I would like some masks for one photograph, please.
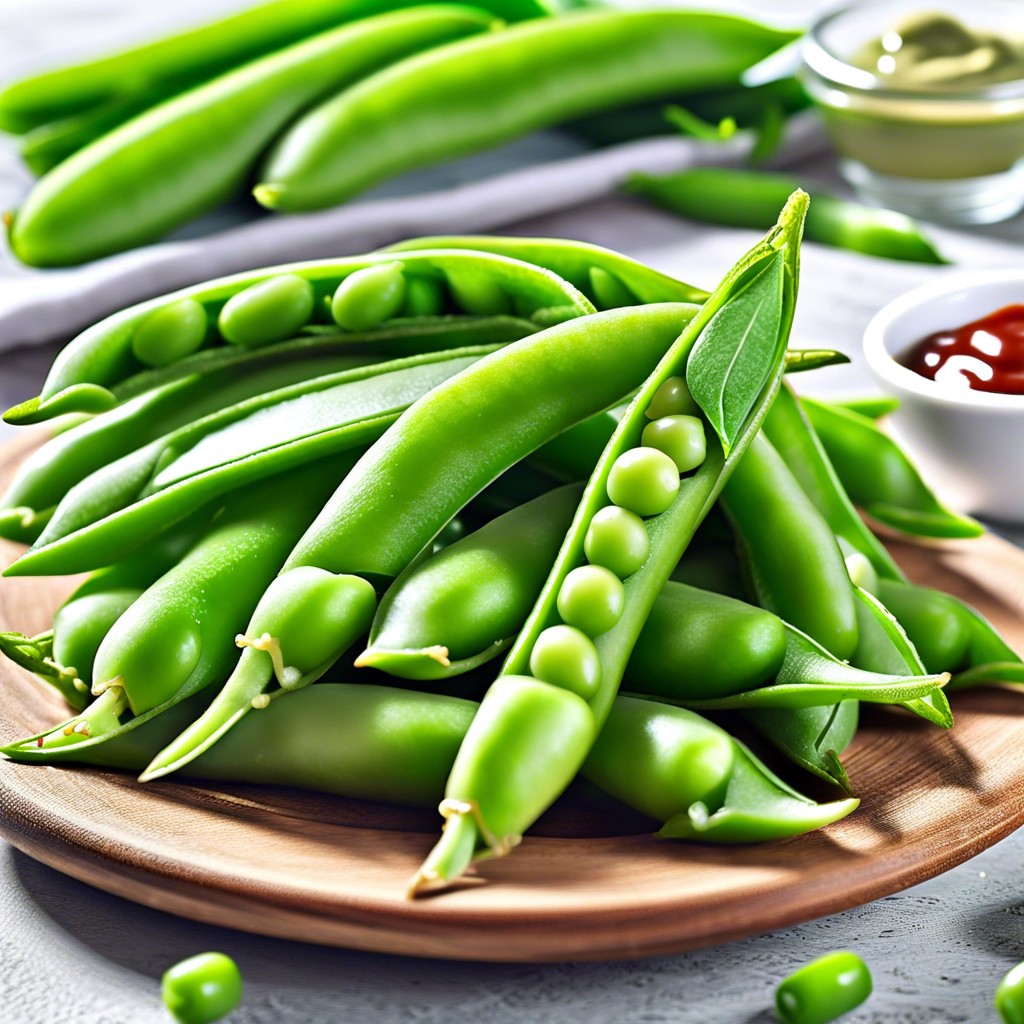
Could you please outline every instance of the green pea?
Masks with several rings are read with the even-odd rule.
[[[232,296],[224,305],[218,318],[218,328],[227,342],[249,348],[259,347],[290,338],[309,322],[313,309],[314,292],[310,283],[297,275],[285,274],[270,278],[248,287]]]
[[[862,552],[851,545],[842,537],[837,537],[851,581],[854,585],[874,595],[878,595],[879,585],[879,577],[870,559]]]
[[[665,453],[651,447],[636,447],[620,454],[610,469],[607,482],[607,493],[612,502],[641,516],[656,516],[669,508],[678,492],[680,484],[679,473],[674,461]]]
[[[339,284],[331,301],[331,313],[335,322],[347,330],[362,331],[373,328],[396,315],[401,309],[406,297],[406,283],[403,264],[398,261],[361,268],[354,271]]]
[[[1009,971],[1000,982],[995,993],[994,1004],[1004,1024],[1024,1024],[1024,963],[1020,963]]]
[[[618,308],[637,304],[637,298],[624,284],[618,277],[601,267],[593,266],[589,270],[588,275],[592,294],[599,309],[605,309]]]
[[[465,313],[479,315],[498,315],[510,313],[513,307],[510,298],[495,279],[482,273],[476,268],[458,267],[452,266],[447,269],[447,279],[456,305]]]
[[[625,591],[619,578],[607,568],[595,565],[585,565],[570,571],[562,583],[557,596],[557,608],[563,620],[592,638],[609,631],[621,618],[625,604]]]
[[[206,337],[208,325],[207,313],[203,305],[194,299],[183,299],[156,310],[137,325],[131,339],[132,352],[138,360],[146,366],[159,367],[171,364],[193,354],[201,348]]]
[[[703,422],[698,417],[684,414],[675,414],[658,418],[644,428],[641,439],[643,445],[660,450],[669,456],[676,465],[679,473],[687,473],[695,469],[703,463],[706,457],[706,442]]]
[[[837,951],[825,955],[803,966],[780,983],[776,990],[776,1012],[779,1020],[785,1024],[825,1024],[852,1010],[864,1002],[872,992],[872,979],[868,968],[858,955],[847,951]]]
[[[650,541],[642,521],[636,514],[615,504],[601,509],[593,516],[585,536],[584,549],[588,560],[593,564],[605,567],[623,579],[637,571],[646,561],[650,551]]]
[[[594,696],[600,684],[601,672],[599,657],[591,640],[579,629],[566,625],[556,625],[543,630],[536,639],[530,657],[530,671],[535,678],[555,686],[572,692],[586,700]]]
[[[648,419],[655,420],[671,415],[700,415],[700,409],[691,395],[684,379],[678,376],[672,376],[665,380],[655,393],[648,406],[646,413]]]
[[[405,297],[402,313],[407,317],[438,316],[444,311],[445,299],[443,289],[440,283],[429,278],[412,276],[405,279]]]
[[[180,1024],[210,1024],[223,1018],[239,1005],[242,995],[242,978],[236,963],[223,953],[207,952],[189,958],[175,965],[165,972],[162,979],[162,995],[165,1005]]]

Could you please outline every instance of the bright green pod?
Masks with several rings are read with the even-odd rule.
[[[240,972],[234,961],[223,953],[207,952],[190,957],[176,964],[163,973],[161,984],[162,998],[167,1009],[179,1024],[214,1024],[233,1011],[241,1002],[243,986]]]
[[[934,589],[887,580],[880,580],[877,594],[882,603],[898,619],[928,672],[954,672],[963,666],[970,638],[970,629],[958,603],[947,595]]]
[[[608,477],[607,486],[608,497],[615,504],[643,517],[655,516],[665,511],[672,503],[679,490],[679,471],[671,457],[656,449],[647,447],[635,447],[623,452],[611,467]]]
[[[150,367],[161,367],[188,357],[199,350],[205,341],[209,325],[205,308],[194,299],[184,299],[154,311],[136,327],[132,337],[132,353],[139,362]]]
[[[139,587],[120,587],[85,595],[67,603],[55,613],[53,621],[53,659],[69,671],[73,669],[77,678],[88,686],[92,681],[95,658],[103,641],[118,620],[145,591]]]
[[[331,315],[335,322],[348,331],[364,331],[375,327],[397,315],[403,305],[406,295],[406,283],[402,263],[396,261],[364,268],[351,274],[340,283],[331,300]]]
[[[625,592],[620,579],[608,569],[597,565],[584,565],[571,570],[562,582],[557,599],[558,612],[566,623],[580,630],[589,637],[596,637],[612,629],[621,617],[625,607]]]
[[[634,648],[622,681],[625,689],[648,694],[699,699],[711,699],[750,690],[775,677],[786,655],[786,637],[782,622],[772,613],[727,596],[696,589],[681,583],[668,582],[655,603]]]
[[[595,303],[599,309],[608,309],[637,304],[637,298],[633,294],[614,273],[600,266],[592,266],[589,272],[590,293],[594,296]]]
[[[218,317],[218,327],[223,338],[230,343],[249,348],[254,348],[282,341],[297,334],[309,321],[313,311],[314,293],[311,283],[299,276],[292,274],[283,274],[255,284],[233,295],[224,305]]]
[[[781,1024],[827,1024],[864,1003],[872,993],[872,979],[869,969],[860,957],[850,951],[837,951],[813,960],[790,975],[778,985],[775,995],[776,1013]]]
[[[1014,967],[1001,979],[994,996],[994,1005],[1004,1024],[1024,1024],[1024,962]]]
[[[641,437],[642,445],[660,450],[672,459],[679,473],[684,474],[696,469],[706,458],[706,441],[703,423],[698,417],[686,415],[672,415],[658,418],[645,427]]]

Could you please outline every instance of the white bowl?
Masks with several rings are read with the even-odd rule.
[[[901,400],[901,407],[892,417],[893,431],[942,501],[952,507],[974,514],[1016,523],[1024,522],[1024,396],[958,389],[928,379],[896,362],[914,343],[935,332],[964,325],[1008,305],[1024,303],[1024,270],[953,272],[931,284],[910,291],[884,307],[869,323],[864,334],[864,351],[870,371],[881,389]]]

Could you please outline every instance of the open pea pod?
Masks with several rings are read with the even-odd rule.
[[[804,398],[801,404],[831,461],[840,480],[853,502],[874,518],[898,531],[919,536],[953,538],[977,537],[985,531],[975,520],[951,511],[940,502],[896,443],[878,427],[874,421],[850,409]]]
[[[454,764],[440,809],[446,820],[441,837],[409,884],[408,896],[458,878],[474,858],[507,854],[580,769],[609,715],[630,654],[658,594],[756,432],[781,380],[797,282],[799,241],[807,197],[796,193],[765,240],[740,259],[641,386],[600,458],[540,596],[496,680],[486,694]],[[570,573],[593,568],[587,577],[615,577],[607,565],[587,565],[586,540],[603,510],[617,507],[642,521],[646,547],[605,591],[620,593],[600,624],[566,611]],[[685,400],[702,415],[672,422],[708,424],[702,461],[681,458],[640,444],[646,425]],[[633,479],[634,465],[650,470]],[[583,624],[574,628],[565,617]]]
[[[413,281],[424,281],[441,306],[452,312],[487,315],[515,313],[526,318],[539,311],[561,310],[562,319],[594,313],[594,306],[576,288],[549,270],[506,257],[467,250],[404,251],[399,262],[394,254],[380,253],[335,260],[288,264],[238,274],[197,285],[129,307],[102,320],[73,339],[56,357],[39,396],[8,410],[3,419],[18,424],[39,422],[67,412],[102,412],[116,404],[113,388],[147,369],[136,353],[139,331],[156,316],[174,318],[161,337],[163,358],[173,365],[177,351],[187,355],[195,348],[182,347],[183,336],[197,337],[203,349],[226,344],[225,323],[245,320],[247,349],[255,344],[248,332],[260,330],[258,345],[286,340],[315,319],[335,295],[340,285],[359,272],[384,268],[388,279],[373,308],[381,315],[378,324],[402,312],[401,300]],[[369,308],[371,296],[362,296],[362,304]],[[221,315],[232,299],[232,313]],[[278,294],[285,287],[291,295]]]
[[[474,363],[492,348],[450,351],[345,371],[252,398],[174,431],[85,478],[67,494],[33,548],[6,570],[9,575],[64,574],[97,568],[123,558],[166,527],[219,495],[259,479],[332,454],[337,456],[340,471],[355,463],[354,451],[379,438],[407,407],[441,383]]]
[[[411,239],[387,247],[384,251],[396,253],[420,249],[467,249],[485,251],[545,267],[571,283],[582,292],[600,309],[654,302],[702,302],[709,296],[707,291],[678,281],[620,253],[597,245],[568,239],[481,235],[477,236],[437,236]]]

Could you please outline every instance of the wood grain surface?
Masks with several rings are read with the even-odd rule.
[[[554,961],[638,957],[705,946],[782,927],[870,901],[924,880],[976,854],[1024,823],[1024,693],[988,690],[954,695],[955,728],[947,734],[898,710],[870,710],[844,762],[863,805],[851,817],[807,836],[750,847],[721,847],[656,841],[632,820],[611,822],[578,803],[549,815],[511,858],[482,864],[459,888],[411,903],[403,899],[403,886],[432,843],[437,819],[432,815],[282,788],[161,781],[142,786],[126,775],[96,770],[0,764],[0,833],[16,847],[60,871],[131,900],[197,920],[309,942],[420,956],[497,961]],[[914,580],[959,594],[989,616],[1017,649],[1024,649],[1024,552],[991,536],[977,541],[924,546],[893,542],[892,551]],[[1,665],[0,740],[10,741],[65,717],[60,700],[20,669]],[[0,582],[0,629],[40,632],[73,581],[11,579]],[[0,483],[31,444],[31,439],[0,453]],[[0,551],[5,565],[18,549],[5,544]]]

